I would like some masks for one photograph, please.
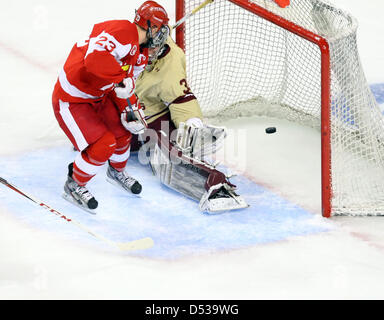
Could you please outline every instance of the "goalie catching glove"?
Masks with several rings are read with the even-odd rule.
[[[224,140],[226,136],[226,132],[225,128],[208,125],[204,125],[202,121],[198,118],[191,118],[185,122],[181,122],[177,131],[176,146],[185,154],[191,155],[192,157],[202,159],[207,156],[212,155],[222,148]]]
[[[133,134],[143,134],[147,126],[147,122],[146,122],[144,113],[140,106],[139,102],[135,94],[130,98],[132,99],[127,99],[128,105],[121,114],[121,122],[125,128],[125,129],[129,131]]]

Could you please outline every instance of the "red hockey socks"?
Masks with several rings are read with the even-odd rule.
[[[116,143],[117,142],[115,151],[112,155],[109,160],[110,165],[115,169],[120,172],[123,171],[129,158],[130,154],[130,144],[132,135],[130,134],[129,134],[116,139]]]
[[[115,151],[116,145],[116,140],[113,134],[107,131],[101,138],[94,143],[90,145],[76,157],[75,161],[74,161],[72,178],[81,186],[84,186],[92,177],[96,175],[101,166],[108,160]]]

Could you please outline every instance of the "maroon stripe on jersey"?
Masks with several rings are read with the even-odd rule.
[[[171,104],[179,104],[183,103],[196,99],[196,97],[192,94],[186,94],[188,95],[181,96],[175,99]]]
[[[164,47],[165,47],[163,51],[159,56],[158,59],[160,59],[164,57],[170,52],[170,48],[169,45],[165,44]]]
[[[145,116],[145,118],[143,119],[148,120],[156,116],[166,112],[167,114],[169,111],[168,107],[150,116]]]

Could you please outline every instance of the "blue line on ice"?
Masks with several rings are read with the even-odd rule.
[[[143,184],[142,198],[131,197],[105,180],[105,165],[98,174],[87,186],[100,202],[97,215],[93,216],[65,201],[61,196],[67,172],[66,166],[76,156],[69,145],[36,151],[22,155],[0,158],[1,175],[26,192],[51,206],[65,215],[78,221],[94,231],[114,241],[124,242],[147,236],[154,238],[155,246],[147,250],[128,254],[153,258],[170,259],[225,250],[242,248],[284,240],[292,237],[328,231],[330,227],[326,221],[281,198],[242,176],[234,177],[231,181],[239,187],[238,191],[252,207],[216,215],[207,215],[200,212],[197,203],[160,184],[148,166],[140,164],[136,155],[132,155],[126,170]],[[107,246],[71,224],[67,223],[14,192],[2,187],[0,191],[0,202],[16,217],[38,231],[52,232],[55,236],[87,245],[101,247],[108,251]]]

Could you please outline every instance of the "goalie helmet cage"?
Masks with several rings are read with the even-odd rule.
[[[282,8],[272,0],[216,0],[192,16],[176,30],[176,42],[186,53],[188,82],[200,104],[204,115],[208,118],[246,116],[258,114],[283,118],[320,129],[321,135],[321,156],[322,214],[326,217],[337,215],[384,215],[384,128],[383,117],[365,78],[357,48],[356,36],[357,22],[351,15],[327,2],[315,0],[291,0],[289,6]],[[201,0],[176,0],[176,21],[200,4]]]

